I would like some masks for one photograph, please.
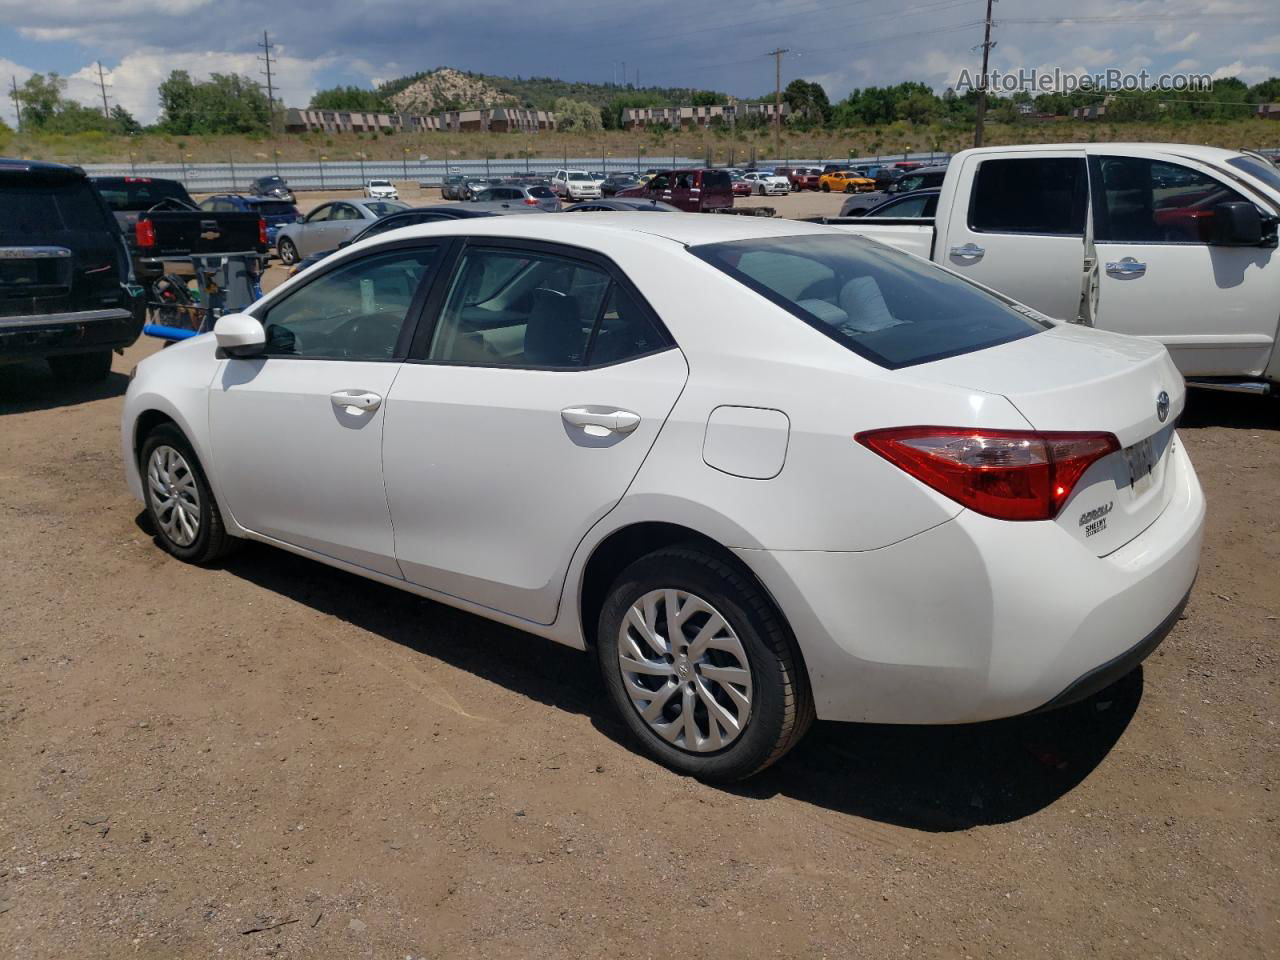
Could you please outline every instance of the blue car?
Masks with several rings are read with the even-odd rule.
[[[301,214],[293,203],[275,198],[234,194],[213,195],[199,204],[200,209],[212,212],[257,212],[266,223],[269,248],[275,247],[279,229],[284,225],[294,223]]]

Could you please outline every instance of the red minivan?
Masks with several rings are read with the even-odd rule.
[[[733,206],[732,182],[729,173],[723,170],[701,168],[664,171],[654,175],[647,183],[616,193],[617,197],[635,197],[659,200],[689,212],[704,212]]]

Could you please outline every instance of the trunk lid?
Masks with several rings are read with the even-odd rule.
[[[1083,476],[1055,521],[1099,557],[1112,552],[1142,533],[1163,512],[1176,487],[1171,452],[1176,441],[1174,429],[1185,403],[1185,384],[1163,345],[1072,325],[1059,325],[1041,334],[983,350],[911,368],[910,375],[936,383],[960,386],[1005,396],[1037,431],[1109,432],[1116,436],[1122,449],[1094,463]]]

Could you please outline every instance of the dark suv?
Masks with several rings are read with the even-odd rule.
[[[112,350],[123,350],[138,338],[144,321],[145,305],[142,289],[134,283],[127,248],[113,216],[80,167],[0,158],[0,337],[0,363],[44,358],[57,377],[78,382],[98,381],[109,374]]]

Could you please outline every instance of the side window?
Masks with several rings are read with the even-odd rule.
[[[1055,158],[986,159],[979,164],[975,178],[969,216],[971,229],[980,232],[1048,235],[1083,236],[1087,205],[1087,179],[1084,159],[1067,157]]]
[[[392,360],[399,336],[418,288],[429,275],[437,259],[436,247],[389,250],[349,262],[315,279],[272,306],[260,318],[267,334],[267,356],[311,359]]]
[[[899,200],[892,202],[873,212],[870,216],[877,217],[916,218],[926,216],[925,210],[928,200],[933,199],[936,206],[936,198],[931,195],[921,195],[919,196],[905,197]]]
[[[333,205],[327,204],[318,208],[308,216],[306,222],[311,223],[325,222],[329,220],[333,212]]]
[[[606,273],[595,266],[555,256],[516,250],[472,248],[461,257],[435,331],[429,355],[434,361],[567,369],[582,366],[611,280]]]
[[[669,177],[665,175],[657,175],[650,180],[648,186],[651,191],[663,191],[669,189],[671,182]]]
[[[336,221],[347,221],[361,219],[360,212],[354,207],[348,204],[335,204],[330,219]]]
[[[199,204],[199,209],[210,212],[217,210],[217,201],[211,198],[203,201]]]
[[[652,321],[648,312],[640,307],[632,296],[615,282],[610,288],[599,325],[592,339],[587,358],[588,365],[599,365],[618,362],[647,354],[670,345],[666,335]]]
[[[1244,197],[1207,175],[1183,166],[1144,158],[1101,156],[1093,159],[1095,239],[1100,242],[1171,243],[1205,244],[1211,239],[1215,204],[1244,201]]]

